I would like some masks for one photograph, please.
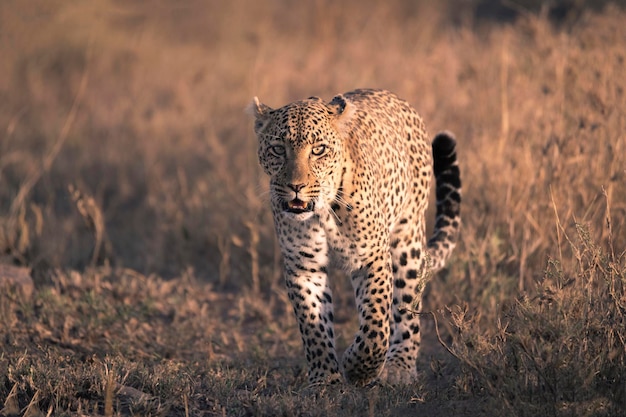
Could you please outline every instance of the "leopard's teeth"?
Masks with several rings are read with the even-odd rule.
[[[305,202],[299,199],[295,199],[290,201],[289,201],[284,204],[284,209],[289,212],[296,213],[301,213],[309,211],[313,211],[314,206],[313,202]]]

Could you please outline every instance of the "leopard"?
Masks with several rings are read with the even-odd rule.
[[[254,98],[248,109],[254,120],[254,130],[258,140],[258,160],[262,169],[269,178],[269,200],[282,261],[287,294],[296,316],[307,362],[308,383],[313,386],[346,382],[359,387],[377,383],[408,384],[417,379],[417,358],[421,341],[420,318],[423,292],[430,276],[444,267],[457,243],[460,228],[461,180],[454,134],[443,130],[430,142],[422,119],[409,103],[389,91],[377,89],[357,89],[334,97],[328,103],[318,97],[311,97],[274,109]],[[333,300],[329,270],[336,266],[348,275],[353,289],[358,320],[358,330],[351,344],[339,358],[335,338]],[[427,241],[425,220],[433,175],[435,179],[436,209],[433,231]]]

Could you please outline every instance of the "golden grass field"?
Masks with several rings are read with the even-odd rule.
[[[535,1],[502,2],[517,18],[503,20],[478,11],[483,2],[373,1],[250,1],[44,0],[0,2],[0,415],[347,416],[621,416],[626,411],[626,10],[612,4],[575,2],[569,14],[559,14]],[[256,141],[245,108],[254,95],[274,108],[312,94],[326,98],[359,87],[387,88],[410,102],[422,115],[431,133],[446,129],[456,133],[463,183],[462,236],[450,263],[428,286],[423,319],[424,338],[419,381],[409,386],[306,388],[305,362],[298,329],[283,286],[264,176],[256,160]],[[349,279],[333,274],[339,350],[348,346],[357,326]]]

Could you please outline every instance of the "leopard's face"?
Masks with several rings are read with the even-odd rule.
[[[338,196],[344,150],[339,131],[337,106],[327,105],[317,98],[313,98],[291,104],[276,110],[259,107],[255,128],[259,141],[258,155],[261,166],[270,177],[270,192],[274,209],[278,210],[295,219],[306,220],[314,215],[328,210]]]

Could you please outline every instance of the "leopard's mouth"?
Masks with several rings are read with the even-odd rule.
[[[297,198],[286,202],[283,205],[284,210],[288,212],[298,214],[308,212],[312,212],[314,209],[314,202],[312,201],[306,202]]]

